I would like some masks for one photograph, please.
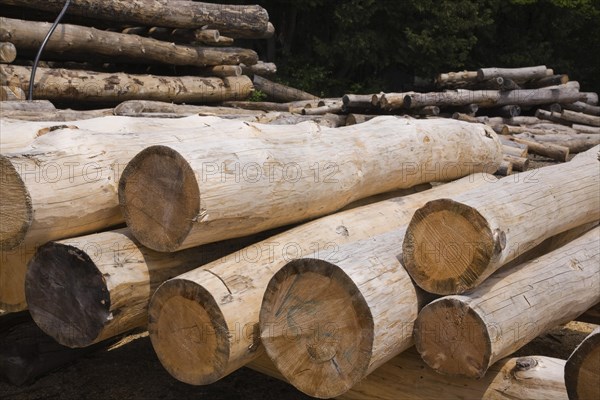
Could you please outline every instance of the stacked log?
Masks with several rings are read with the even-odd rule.
[[[598,327],[576,348],[567,361],[565,365],[565,382],[568,395],[570,400],[578,400],[598,398],[600,395],[600,327]]]

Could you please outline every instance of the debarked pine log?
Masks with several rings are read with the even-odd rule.
[[[535,67],[513,68],[482,68],[477,71],[477,80],[482,81],[498,78],[510,79],[518,83],[524,83],[533,80],[544,78],[547,76],[548,68],[545,66],[533,66]]]
[[[100,30],[88,27],[66,24],[59,24],[56,30],[50,38],[44,50],[50,53],[66,54],[72,59],[86,60],[91,55],[126,57],[129,63],[136,62],[146,63],[151,62],[166,63],[174,65],[207,66],[247,64],[255,64],[258,60],[257,54],[253,50],[238,48],[220,48],[178,45],[140,36]],[[0,41],[11,41],[18,49],[37,50],[51,27],[50,23],[19,20],[0,17]]]
[[[538,169],[533,173],[524,173],[501,179],[493,191],[478,189],[453,197],[430,202],[416,212],[409,226],[402,248],[404,265],[418,285],[428,292],[445,295],[462,293],[476,287],[499,268],[549,237],[587,223],[600,219],[600,163],[597,146],[568,163]]]
[[[341,400],[428,400],[440,397],[441,392],[447,398],[502,400],[529,399],[567,400],[567,396],[563,369],[566,361],[549,357],[537,356],[504,359],[493,365],[486,376],[478,380],[458,377],[449,377],[435,372],[426,365],[414,349],[410,349],[384,364],[345,394],[337,398]],[[285,380],[267,357],[263,356],[248,365],[251,369],[275,378]]]
[[[261,91],[267,95],[270,99],[281,102],[291,102],[303,100],[317,100],[318,97],[304,91],[271,81],[258,75],[254,75],[253,82],[256,89]]]
[[[565,383],[568,395],[570,400],[597,399],[600,395],[600,327],[598,327],[576,348],[567,361],[565,365]]]
[[[210,26],[216,29],[231,28],[232,32],[237,32],[249,34],[261,34],[269,30],[269,17],[267,12],[264,8],[254,5],[235,5],[215,4],[187,1],[174,1],[164,2],[156,0],[112,0],[107,2],[99,0],[72,0],[66,14],[84,17],[92,16],[96,19],[105,20],[112,22],[132,23],[147,26],[158,26],[174,28],[182,28],[199,29],[206,25]],[[41,2],[34,0],[1,0],[0,4],[24,7],[48,11],[58,12],[64,7],[64,0],[48,0]]]
[[[213,383],[259,357],[264,351],[260,343],[259,316],[262,299],[269,281],[277,271],[290,261],[320,251],[330,251],[342,246],[393,230],[408,223],[414,211],[429,200],[458,193],[493,182],[495,177],[484,174],[478,174],[413,195],[399,197],[345,211],[307,223],[242,250],[223,260],[217,261],[166,282],[154,294],[149,307],[149,331],[153,346],[163,366],[176,378],[187,383],[201,385]]]
[[[176,77],[149,75],[137,75],[122,73],[105,73],[89,71],[60,69],[38,68],[34,88],[34,98],[39,99],[45,99],[66,102],[85,102],[118,103],[128,100],[154,100],[181,103],[211,103],[230,100],[238,100],[247,98],[253,89],[252,83],[247,76],[220,78],[212,78],[188,76]],[[19,86],[24,90],[29,90],[31,69],[27,67],[11,65],[0,65],[0,80]]]
[[[576,134],[572,135],[568,134],[536,134],[525,132],[525,133],[513,135],[515,138],[538,142],[545,145],[551,144],[561,146],[569,149],[570,153],[579,153],[584,152],[600,144],[600,135],[596,134]]]
[[[29,264],[25,284],[27,303],[33,319],[42,330],[63,345],[70,347],[85,347],[103,340],[147,325],[147,308],[151,295],[162,282],[234,252],[266,237],[266,235],[216,243],[175,253],[159,253],[142,247],[126,229],[122,229],[45,244],[39,248]]]
[[[475,378],[484,376],[488,368],[497,361],[511,354],[544,332],[561,324],[570,322],[600,300],[600,249],[598,245],[600,238],[600,228],[596,227],[581,237],[550,253],[515,267],[501,270],[477,288],[462,295],[444,297],[429,304],[421,311],[415,325],[415,339],[417,349],[427,364],[437,371],[447,375],[457,375]]]
[[[410,120],[391,117],[381,117],[362,124],[336,129],[318,128],[313,124],[274,127],[248,124],[242,128],[247,137],[188,140],[180,145],[148,147],[133,159],[124,171],[119,186],[119,198],[126,221],[136,238],[147,247],[160,251],[173,251],[229,238],[238,237],[320,216],[340,209],[351,202],[377,194],[433,181],[447,181],[478,172],[495,172],[502,159],[502,147],[496,135],[489,127],[457,121],[437,120]]]

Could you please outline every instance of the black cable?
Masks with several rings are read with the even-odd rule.
[[[64,16],[70,4],[71,0],[67,0],[62,10],[53,24],[51,28],[46,36],[43,41],[39,49],[34,62],[31,73],[30,80],[28,96],[28,101],[33,101],[33,95],[34,81],[37,67],[43,51],[49,39],[56,29],[58,25]]]

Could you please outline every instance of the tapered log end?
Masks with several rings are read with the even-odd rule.
[[[486,220],[476,209],[450,199],[440,199],[429,202],[423,207],[416,211],[408,227],[403,244],[403,263],[410,275],[421,288],[429,292],[441,295],[458,294],[470,289],[476,285],[496,252],[502,249],[496,248],[502,245],[502,237],[495,238]]]
[[[2,223],[0,223],[0,249],[3,251],[8,251],[13,249],[22,243],[31,224],[33,215],[30,195],[22,178],[17,170],[24,166],[15,165],[6,156],[0,156],[0,215],[2,219]],[[33,180],[38,178],[34,172],[27,176]]]
[[[321,398],[331,398],[343,394],[361,380],[367,373],[372,352],[374,328],[372,316],[364,298],[354,283],[339,267],[321,260],[311,259],[301,259],[290,262],[272,278],[265,293],[260,316],[261,338],[267,353],[278,369],[290,383],[306,394]]]
[[[128,226],[138,241],[147,247],[157,251],[166,252],[172,252],[179,249],[194,224],[200,216],[199,187],[193,170],[184,158],[177,151],[165,146],[152,146],[142,151],[132,159],[123,172],[119,185],[119,200],[123,214]]]
[[[491,354],[491,342],[486,325],[477,313],[467,303],[468,299],[463,300],[459,297],[446,297],[429,304],[420,313],[415,324],[414,331],[415,345],[422,358],[431,368],[443,374],[455,376],[463,376],[471,378],[482,378],[489,367]]]
[[[74,348],[89,346],[95,342],[104,327],[112,318],[110,311],[111,302],[105,279],[88,254],[77,248],[62,244],[51,242],[39,248],[29,264],[25,282],[25,293],[31,315],[38,326],[62,345]]]
[[[600,328],[598,328],[587,337],[577,348],[569,358],[565,365],[565,383],[568,395],[570,400],[596,399],[600,398]]]
[[[230,372],[228,364],[230,349],[230,330],[216,301],[209,292],[200,285],[190,281],[176,278],[161,285],[150,300],[148,329],[153,347],[164,368],[175,378],[185,383],[195,385],[205,385],[213,383],[222,378]]]

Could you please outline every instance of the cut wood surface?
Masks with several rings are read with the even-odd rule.
[[[29,264],[25,286],[28,307],[34,320],[42,330],[63,345],[70,347],[85,347],[100,341],[147,325],[147,306],[153,292],[162,282],[195,268],[228,255],[259,240],[264,239],[265,235],[212,244],[171,254],[152,251],[140,245],[126,229],[113,231],[49,243],[40,247]]]
[[[600,218],[600,172],[598,154],[600,147],[595,147],[568,163],[542,168],[530,173],[524,173],[501,179],[492,191],[481,188],[453,197],[430,202],[415,213],[407,232],[403,245],[403,264],[419,286],[429,292],[439,294],[459,294],[476,287],[502,266],[549,237]]]
[[[25,276],[28,262],[32,257],[36,250],[36,246],[28,245],[22,245],[9,251],[0,251],[0,315],[7,313],[13,313],[25,310],[27,309],[25,294]]]
[[[342,212],[307,223],[242,250],[223,260],[217,261],[166,282],[155,292],[149,307],[149,331],[153,346],[161,362],[170,374],[184,382],[194,384],[209,384],[240,368],[263,354],[258,326],[261,303],[268,282],[279,269],[292,260],[311,254],[318,250],[329,251],[338,247],[390,231],[407,223],[415,209],[429,200],[454,194],[495,181],[493,175],[477,174],[436,188],[405,197],[395,198]],[[182,329],[191,326],[203,327],[197,331]]]
[[[600,228],[596,227],[581,237],[550,253],[514,268],[503,269],[475,289],[460,296],[448,296],[432,302],[421,311],[415,325],[415,340],[417,349],[426,363],[436,370],[447,375],[458,375],[477,379],[484,376],[488,368],[498,360],[511,354],[549,329],[572,320],[600,301],[600,263]]]
[[[565,382],[568,395],[570,400],[598,399],[600,396],[600,327],[598,327],[576,348],[567,361],[565,367]]]
[[[225,138],[188,140],[180,145],[147,147],[130,162],[123,173],[119,186],[119,198],[126,221],[135,237],[144,245],[158,251],[173,251],[215,241],[238,237],[320,216],[337,210],[354,201],[377,194],[433,181],[448,181],[477,172],[495,172],[502,159],[502,148],[497,136],[489,127],[450,120],[411,120],[392,117],[380,117],[363,124],[335,129],[320,128],[313,124],[274,127],[265,125],[240,124],[240,132],[246,132],[246,138]]]
[[[269,28],[269,17],[267,11],[260,6],[246,5],[242,6],[238,5],[213,4],[188,1],[175,1],[165,2],[157,0],[114,0],[110,1],[86,0],[72,0],[66,14],[87,17],[92,15],[96,19],[114,22],[132,23],[148,26],[160,26],[174,28],[184,28],[199,29],[207,24],[215,29],[230,28],[232,33],[236,31],[248,34],[265,33]],[[64,0],[47,0],[41,3],[35,0],[1,0],[0,4],[24,7],[47,11],[58,12],[64,7]]]
[[[17,55],[17,50],[14,44],[6,41],[8,39],[3,38],[0,33],[0,40],[3,42],[0,42],[0,63],[12,63],[16,59]],[[0,26],[0,32],[3,28],[3,26]],[[0,18],[0,22],[4,18]]]
[[[24,102],[27,98],[26,94],[20,86],[16,86],[0,85],[0,103],[17,103]]]
[[[126,57],[128,63],[137,62],[145,63],[152,62],[165,63],[176,65],[206,66],[248,64],[255,64],[258,60],[257,54],[253,50],[238,48],[220,48],[178,45],[140,36],[100,30],[88,27],[66,24],[59,24],[56,30],[50,38],[45,48],[47,53],[64,54],[73,60],[86,60],[90,56],[96,55]],[[41,44],[51,27],[51,23],[29,21],[0,17],[0,41],[11,41],[18,49],[31,50],[37,50]]]
[[[477,399],[500,400],[529,399],[567,400],[564,378],[564,360],[549,357],[535,356],[505,359],[493,365],[486,376],[478,380],[458,377],[448,377],[435,372],[426,365],[414,349],[410,349],[386,363],[338,399],[343,400],[430,400],[436,398]],[[249,368],[284,381],[284,379],[267,357],[263,356],[249,364]]]
[[[212,78],[188,76],[174,77],[147,75],[135,75],[123,73],[105,73],[89,71],[60,69],[38,68],[34,88],[34,98],[70,102],[82,101],[87,102],[119,103],[126,100],[155,100],[171,102],[211,103],[229,100],[244,99],[252,92],[252,83],[247,76],[220,78]],[[14,84],[18,85],[24,90],[28,90],[31,71],[30,67],[10,65],[0,65],[0,79],[5,79]]]

